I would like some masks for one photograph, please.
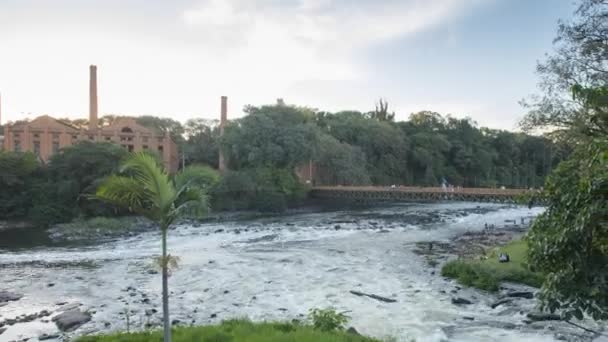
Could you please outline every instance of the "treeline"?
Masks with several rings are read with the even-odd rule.
[[[370,112],[345,111],[336,113],[320,112],[307,108],[286,105],[282,102],[272,105],[245,108],[246,116],[232,121],[226,128],[224,137],[220,137],[217,122],[199,119],[188,120],[184,125],[172,119],[148,116],[138,117],[138,123],[162,132],[169,132],[177,143],[185,165],[207,165],[211,167],[196,170],[207,180],[214,210],[254,209],[264,211],[281,211],[300,202],[306,196],[306,185],[296,175],[296,170],[308,170],[311,161],[314,172],[313,183],[319,185],[407,185],[438,186],[444,180],[456,186],[475,187],[504,187],[525,188],[542,186],[546,176],[568,153],[568,149],[544,137],[480,128],[471,119],[458,119],[432,112],[420,112],[411,115],[408,121],[396,122],[386,103],[381,101],[375,110]],[[47,165],[41,165],[33,154],[5,152],[0,154],[0,217],[8,219],[24,218],[42,224],[65,222],[77,217],[118,215],[122,212],[89,198],[100,181],[115,170],[128,153],[119,146],[105,143],[96,144],[87,142],[66,148],[52,158]],[[225,152],[229,170],[221,176],[210,170],[217,168],[220,148]],[[114,120],[118,116],[104,116],[102,122]],[[87,125],[84,120],[71,122],[76,125]]]

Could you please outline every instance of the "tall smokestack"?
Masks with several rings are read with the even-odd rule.
[[[94,65],[90,65],[90,73],[89,96],[89,130],[97,130],[98,124],[98,107],[97,84],[97,67]]]
[[[224,135],[224,130],[225,126],[227,123],[227,96],[221,96],[221,106],[220,129],[220,137]],[[226,170],[226,163],[221,146],[220,145],[219,154],[219,162],[218,166],[220,171],[222,172]]]

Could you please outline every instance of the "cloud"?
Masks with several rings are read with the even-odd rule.
[[[311,80],[347,80],[362,77],[362,63],[356,56],[373,45],[420,32],[450,19],[478,1],[476,0],[392,0],[374,1],[352,0],[303,0],[295,1],[259,0],[205,0],[183,12],[183,21],[188,28],[200,34],[202,40],[229,56],[234,62],[250,64],[265,67],[285,75],[287,79],[294,81]]]
[[[284,96],[288,102],[302,100],[302,104],[321,108],[356,107],[359,102],[372,104],[378,90],[374,82],[379,76],[374,74],[379,67],[366,59],[366,53],[377,45],[418,33],[446,23],[484,0],[207,0],[179,1],[169,5],[165,2],[146,2],[146,6],[139,6],[137,1],[92,1],[58,0],[52,4],[39,0],[33,0],[26,5],[16,1],[9,6],[0,2],[0,35],[5,53],[0,55],[0,86],[6,106],[7,120],[20,119],[20,112],[45,113],[75,117],[87,115],[87,65],[99,64],[100,110],[104,113],[129,113],[171,115],[181,120],[196,116],[215,117],[219,95],[230,95],[231,113],[237,116],[242,105],[267,103]],[[292,90],[300,84],[308,85],[295,94]]]

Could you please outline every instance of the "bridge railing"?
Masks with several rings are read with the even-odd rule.
[[[453,188],[429,187],[395,186],[397,187],[387,186],[319,186],[311,188],[312,190],[339,191],[352,191],[375,192],[393,192],[416,193],[448,193],[459,194],[482,195],[495,195],[514,196],[523,194],[532,191],[527,189],[508,189],[486,188],[461,188],[457,187]]]

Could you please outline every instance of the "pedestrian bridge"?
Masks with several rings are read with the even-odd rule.
[[[356,200],[367,201],[381,200],[388,201],[440,201],[444,200],[463,201],[489,202],[506,203],[514,203],[519,198],[526,194],[531,194],[534,190],[518,189],[472,188],[413,187],[391,186],[318,186],[311,189],[311,196],[315,198]]]

